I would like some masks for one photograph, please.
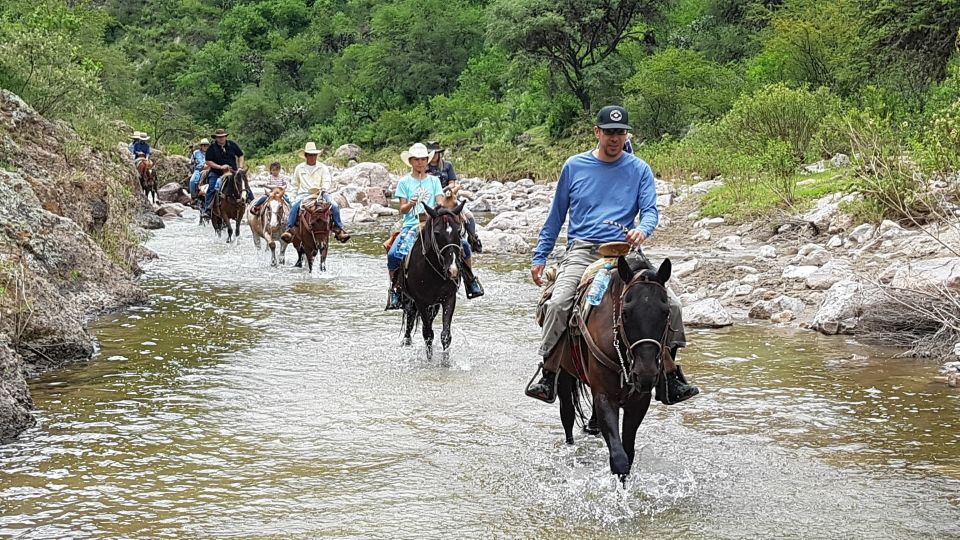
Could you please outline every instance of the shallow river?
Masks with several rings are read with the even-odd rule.
[[[191,221],[173,221],[147,243],[162,259],[149,265],[143,283],[151,293],[150,304],[101,318],[92,326],[102,349],[93,361],[48,374],[31,383],[40,425],[0,450],[0,538],[606,538],[657,537],[933,538],[960,537],[960,392],[932,382],[936,366],[808,332],[743,325],[719,331],[690,331],[692,345],[680,355],[686,372],[703,390],[701,397],[669,408],[656,404],[641,427],[639,462],[625,490],[608,473],[606,448],[600,439],[580,436],[575,447],[564,446],[557,408],[525,398],[521,392],[535,365],[538,333],[531,314],[539,291],[529,282],[526,262],[480,256],[477,265],[488,295],[458,304],[450,369],[426,360],[419,335],[413,348],[400,348],[400,315],[384,311],[386,275],[379,236],[359,237],[347,247],[333,246],[326,274],[270,268],[243,228],[240,246],[226,246]]]

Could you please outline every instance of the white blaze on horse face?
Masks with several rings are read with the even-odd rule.
[[[452,233],[452,226],[451,226],[448,224],[446,228],[446,231],[447,235],[451,235]]]
[[[277,227],[278,223],[278,213],[280,204],[278,200],[274,199],[269,202],[269,207],[271,211],[270,223],[270,227],[273,228]]]

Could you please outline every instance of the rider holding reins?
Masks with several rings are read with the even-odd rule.
[[[243,152],[235,142],[227,139],[227,131],[221,128],[216,130],[214,134],[214,144],[209,146],[205,154],[207,166],[210,170],[208,174],[208,187],[205,197],[203,210],[206,217],[210,216],[210,205],[215,193],[219,190],[222,177],[226,174],[233,172],[238,172],[244,169],[245,159]],[[253,198],[252,192],[247,191],[247,202],[252,202]]]
[[[528,396],[551,402],[556,394],[556,382],[560,355],[550,355],[567,328],[578,285],[587,267],[603,257],[597,251],[604,242],[623,241],[624,230],[602,223],[606,220],[617,222],[627,230],[626,241],[637,248],[654,232],[659,219],[654,177],[648,164],[632,154],[623,151],[629,128],[626,110],[618,106],[606,106],[599,111],[594,131],[599,144],[595,149],[570,157],[563,166],[550,212],[541,232],[532,262],[531,275],[536,285],[541,286],[547,257],[552,251],[561,228],[569,213],[567,251],[561,260],[552,297],[546,303],[539,354],[544,358],[542,379],[525,390]],[[666,373],[667,395],[657,391],[657,400],[669,404],[684,401],[700,392],[697,388],[686,383],[680,369]],[[678,348],[686,346],[679,300],[668,286],[671,331],[667,343],[675,359]],[[640,224],[634,228],[634,222],[639,213]]]
[[[304,160],[295,167],[290,185],[290,189],[295,198],[288,220],[287,229],[281,237],[285,242],[289,242],[293,239],[292,229],[296,226],[299,215],[300,206],[305,200],[318,195],[331,205],[332,231],[339,242],[347,242],[351,237],[344,229],[339,208],[328,191],[332,184],[332,173],[330,167],[317,161],[320,151],[314,142],[307,142],[300,154]]]

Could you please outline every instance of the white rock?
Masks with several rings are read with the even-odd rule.
[[[815,184],[818,180],[811,178],[810,179],[806,179],[798,182],[795,185],[799,187],[806,186]]]
[[[720,217],[715,217],[711,218],[704,218],[694,223],[694,228],[710,228],[718,226],[724,224],[725,222],[724,218]]]
[[[726,251],[734,251],[743,249],[742,240],[740,236],[733,235],[729,236],[726,236],[720,239],[715,245],[716,248]]]
[[[754,267],[743,265],[738,265],[732,269],[737,272],[741,272],[747,274],[757,274],[758,270]]]
[[[834,155],[831,159],[831,164],[835,167],[842,167],[849,166],[851,163],[850,157],[845,154],[839,153]]]
[[[683,317],[685,324],[689,327],[696,327],[717,328],[732,325],[733,321],[731,316],[718,300],[713,298],[709,298],[692,303],[682,308]]]
[[[834,284],[827,292],[812,322],[812,328],[822,333],[829,335],[844,333],[850,333],[857,325],[866,303],[864,296],[864,284],[851,280],[844,280]]]
[[[960,258],[954,257],[946,257],[906,262],[900,265],[890,282],[891,286],[904,288],[921,286],[935,286],[953,289],[960,289]]]
[[[361,149],[358,145],[354,144],[344,144],[337,148],[334,155],[338,157],[345,157],[351,159],[357,159],[361,153]]]
[[[394,178],[383,164],[379,163],[365,162],[361,162],[334,175],[334,185],[339,186],[380,187],[386,190],[392,190],[394,186]]]
[[[757,252],[756,258],[761,259],[773,259],[777,256],[775,247],[770,245],[764,245],[759,248]]]
[[[379,204],[374,203],[369,206],[368,209],[369,212],[377,216],[388,216],[399,215],[399,211],[396,209],[383,206]]]
[[[960,357],[960,343],[956,343],[953,349],[953,355],[957,357]],[[960,369],[960,367],[957,368]]]
[[[787,279],[804,280],[819,269],[817,266],[801,266],[787,265],[782,272],[782,278]]]
[[[469,201],[464,207],[471,211],[478,213],[487,212],[491,211],[491,206],[490,201],[486,198],[482,196],[478,196],[475,200]]]
[[[681,278],[697,270],[700,265],[700,260],[695,258],[672,265],[671,275],[676,277]]]
[[[818,290],[827,290],[836,283],[850,277],[853,273],[853,269],[846,261],[840,260],[831,260],[809,275],[806,279],[806,286],[811,289]]]
[[[843,241],[839,235],[834,235],[829,240],[826,245],[827,247],[833,249],[841,247],[843,245]]]
[[[723,185],[723,182],[715,180],[707,180],[696,184],[689,187],[688,191],[692,193],[704,194],[712,189]]]
[[[806,304],[801,300],[785,295],[779,295],[770,300],[761,300],[754,303],[749,312],[748,317],[756,319],[767,319],[772,318],[773,314],[785,311],[789,311],[794,314],[803,312]]]
[[[712,236],[710,231],[704,228],[700,228],[694,236],[694,239],[701,242],[706,242],[710,241]]]
[[[797,217],[798,219],[812,223],[822,231],[828,228],[831,220],[836,216],[839,211],[840,202],[842,195],[838,193],[835,193],[821,198],[816,201],[814,208]]]
[[[657,195],[656,200],[656,206],[659,208],[664,208],[668,207],[672,204],[673,198],[672,194],[666,193],[668,194]]]
[[[514,211],[510,211],[496,215],[484,228],[491,230],[509,231],[527,228],[529,224],[526,213]]]
[[[520,234],[498,231],[482,230],[478,230],[478,237],[483,245],[484,253],[506,254],[504,253],[524,254],[530,252],[530,246]]]
[[[771,315],[770,320],[773,323],[778,324],[788,322],[794,319],[794,315],[792,311],[788,310],[785,310]]]
[[[740,283],[750,285],[755,285],[759,283],[760,279],[759,275],[755,274],[749,274],[740,279]]]
[[[875,236],[876,228],[871,224],[861,224],[848,233],[847,239],[852,242],[858,245],[862,245]]]
[[[826,171],[826,164],[824,160],[820,160],[820,161],[804,166],[804,170],[814,174],[819,173]]]

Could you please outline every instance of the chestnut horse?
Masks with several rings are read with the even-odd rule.
[[[331,230],[332,214],[331,204],[325,201],[322,197],[308,198],[301,203],[296,225],[291,230],[292,237],[290,243],[298,252],[298,260],[296,266],[302,266],[302,259],[306,256],[308,267],[308,272],[312,272],[314,260],[319,253],[320,257],[320,271],[326,271],[325,263],[329,247],[329,238]]]
[[[150,159],[144,158],[138,160],[136,166],[139,176],[140,185],[148,201],[156,204],[158,200],[158,177],[153,163]]]
[[[664,363],[673,363],[666,343],[669,327],[669,304],[666,286],[672,267],[669,259],[665,259],[657,271],[651,270],[645,257],[638,253],[617,257],[617,271],[612,273],[608,289],[600,304],[592,308],[585,322],[580,316],[579,307],[575,305],[571,324],[579,327],[581,336],[573,337],[567,331],[551,354],[560,355],[561,370],[557,380],[562,422],[568,444],[573,444],[572,430],[578,406],[578,368],[573,357],[582,360],[582,371],[593,395],[593,404],[600,430],[608,447],[611,472],[625,482],[634,463],[636,433],[649,408],[652,390],[663,375]],[[621,407],[625,413],[621,431],[619,415]]]
[[[225,226],[228,236],[227,243],[231,243],[234,233],[239,239],[240,225],[246,206],[243,196],[244,192],[250,192],[249,186],[246,175],[246,171],[242,170],[232,173],[227,173],[221,177],[220,188],[211,201],[211,223],[219,238]],[[231,227],[231,220],[235,221],[235,227]]]
[[[283,265],[285,261],[284,255],[287,245],[280,237],[284,230],[290,210],[290,205],[284,198],[284,189],[277,187],[267,194],[267,200],[262,204],[259,215],[253,212],[254,207],[252,203],[247,210],[246,216],[248,224],[251,230],[256,248],[259,250],[261,237],[265,240],[272,254],[271,266]],[[276,245],[280,241],[279,259],[278,257]]]

